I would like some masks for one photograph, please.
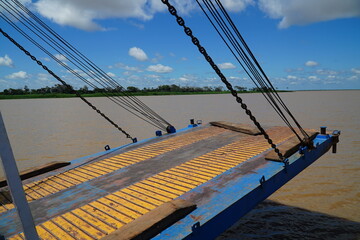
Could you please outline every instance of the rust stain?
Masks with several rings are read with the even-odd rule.
[[[122,185],[127,182],[130,178],[131,177],[123,177],[123,178],[116,180],[112,182],[114,185]]]
[[[195,221],[199,221],[203,219],[203,216],[199,215],[201,216],[190,215],[191,218]]]

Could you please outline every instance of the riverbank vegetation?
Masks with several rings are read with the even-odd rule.
[[[225,91],[222,86],[214,87],[201,87],[179,86],[174,84],[172,85],[161,85],[155,88],[146,88],[140,89],[134,86],[130,86],[126,88],[118,87],[114,89],[99,89],[101,88],[90,89],[86,86],[76,90],[80,94],[85,97],[95,97],[112,96],[123,95],[123,93],[138,96],[165,95],[175,95],[198,94],[223,94],[230,93],[229,91]],[[63,98],[76,97],[74,90],[66,87],[63,85],[57,84],[52,87],[45,86],[47,87],[36,89],[30,89],[26,86],[22,89],[13,89],[11,88],[3,90],[0,94],[0,99],[15,99],[38,98]],[[239,86],[233,87],[240,93],[247,93],[260,92],[260,89],[255,88],[249,89]]]

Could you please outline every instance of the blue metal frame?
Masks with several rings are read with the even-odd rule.
[[[303,154],[296,153],[284,162],[276,162],[268,161],[263,165],[257,168],[256,172],[237,177],[236,173],[242,165],[240,165],[229,170],[223,174],[183,195],[179,198],[190,200],[195,194],[202,194],[210,189],[215,193],[204,203],[199,203],[198,208],[189,215],[176,223],[158,235],[153,239],[214,239],[231,226],[259,203],[264,200],[282,186],[315,161],[328,151],[334,143],[333,136],[327,135],[320,135],[313,141],[316,148],[310,151],[305,150]]]

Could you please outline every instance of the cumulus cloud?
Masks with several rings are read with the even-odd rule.
[[[313,67],[319,65],[318,62],[312,61],[310,60],[306,62],[305,65],[311,67]]]
[[[237,67],[233,64],[229,62],[224,63],[218,64],[218,67],[221,69],[233,69]]]
[[[281,19],[278,28],[286,28],[293,25],[305,25],[317,22],[332,20],[340,18],[360,17],[360,0],[315,0],[317,1],[309,0],[259,0],[259,8],[266,13],[270,18]]]
[[[13,66],[13,62],[11,58],[7,55],[3,56],[5,57],[0,57],[0,66],[4,66],[11,67]]]
[[[360,69],[354,68],[352,68],[351,71],[356,74],[360,74]]]
[[[311,81],[317,81],[320,79],[316,76],[308,76],[308,79]]]
[[[116,76],[115,74],[111,72],[107,72],[106,74],[110,77],[112,78]]]
[[[98,20],[112,18],[135,18],[146,21],[152,19],[155,13],[159,12],[166,11],[166,6],[161,1],[155,0],[133,0],[129,1],[123,0],[105,0],[99,1],[77,0],[39,0],[34,4],[37,11],[43,16],[61,25],[65,25],[70,26],[88,31],[105,30],[107,29],[96,22]],[[174,3],[180,13],[185,13],[190,11],[195,8],[194,2],[190,0],[175,0]]]
[[[130,47],[128,54],[136,59],[140,61],[144,61],[148,60],[148,56],[146,54],[141,48],[136,47],[132,47],[131,49]]]
[[[183,74],[182,76],[176,79],[173,79],[176,84],[187,84],[191,82],[197,82],[199,81],[199,77],[197,75],[193,74]]]
[[[60,54],[56,54],[54,55],[58,60],[63,61],[67,61],[66,57],[64,55]]]
[[[166,11],[166,6],[159,0],[105,0],[99,1],[77,0],[40,0],[34,3],[35,9],[43,16],[50,19],[58,24],[63,25],[70,26],[88,31],[106,30],[106,28],[100,25],[97,21],[102,19],[115,18],[136,18],[144,21],[152,19],[156,13]],[[198,11],[198,7],[195,1],[191,0],[173,0],[172,3],[180,14],[185,15],[197,9]],[[233,12],[242,11],[249,5],[253,5],[255,0],[223,0],[224,7]],[[143,27],[141,24],[135,23],[138,26]],[[134,22],[129,22],[134,25]]]
[[[108,66],[109,69],[119,68],[123,69],[127,71],[142,72],[144,71],[141,68],[132,66],[124,65],[126,64],[122,63],[118,62],[120,63],[116,63],[113,65]]]
[[[160,73],[168,73],[173,71],[173,68],[169,67],[170,66],[165,66],[161,64],[158,64],[154,65],[150,65],[146,70],[148,71]]]
[[[239,12],[243,10],[249,5],[253,5],[256,3],[252,0],[223,0],[222,3],[225,8],[229,11],[234,12]]]
[[[322,75],[336,75],[340,73],[334,70],[326,69],[318,69],[317,71],[316,69],[316,73]]]
[[[237,76],[230,76],[229,79],[234,80],[241,80],[241,78]]]
[[[44,73],[40,73],[38,74],[37,75],[37,80],[42,81],[49,81],[50,79],[50,77],[51,75]]]
[[[6,76],[6,78],[11,79],[25,79],[29,77],[27,73],[24,71],[18,71],[20,72],[16,72]]]
[[[358,80],[359,78],[359,76],[358,75],[354,75],[349,77],[346,79],[353,81],[354,80]]]
[[[165,5],[159,0],[103,0],[99,1],[77,0],[39,0],[33,3],[29,0],[20,0],[25,4],[29,5],[40,14],[58,24],[65,26],[70,26],[88,31],[108,30],[98,22],[104,19],[116,18],[137,19],[144,21],[152,19],[156,13],[167,11]],[[258,0],[258,6],[263,11],[271,18],[280,19],[279,28],[286,28],[293,25],[303,25],[321,21],[325,21],[334,19],[360,16],[360,1],[356,0],[315,0]],[[194,11],[200,11],[196,2],[192,0],[174,0],[170,1],[181,15],[186,15]],[[249,6],[257,4],[255,0],[223,0],[222,3],[227,10],[233,12],[241,12]],[[130,20],[129,23],[138,27],[143,28],[145,25]]]
[[[145,7],[147,1],[141,0],[124,1],[108,0],[97,1],[77,0],[40,0],[34,4],[38,12],[43,16],[48,18],[61,25],[66,25],[89,31],[100,30],[106,29],[94,21],[109,18],[139,18],[145,20],[152,19],[153,3],[149,5],[150,9],[148,11]]]

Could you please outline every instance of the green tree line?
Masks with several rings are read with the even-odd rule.
[[[224,92],[224,88],[222,86],[210,87],[207,86],[203,87],[181,86],[173,84],[171,85],[161,85],[155,88],[145,88],[141,89],[133,86],[130,86],[126,88],[121,87],[104,89],[105,88],[100,88],[90,89],[86,86],[79,88],[77,91],[82,94],[90,94],[106,92],[109,93],[116,93],[122,91],[133,93],[145,93],[158,92],[160,93],[165,92],[169,92],[178,93],[182,92],[186,93],[197,92],[201,93],[202,92]],[[29,89],[28,86],[24,86],[24,88],[15,89],[11,88],[3,90],[0,94],[5,95],[19,95],[42,94],[55,94],[59,93],[64,94],[70,94],[74,91],[60,84],[57,84],[51,87],[45,86],[47,87],[36,89]],[[236,86],[234,87],[238,92],[255,91],[259,91],[256,88],[248,89],[246,87]]]

